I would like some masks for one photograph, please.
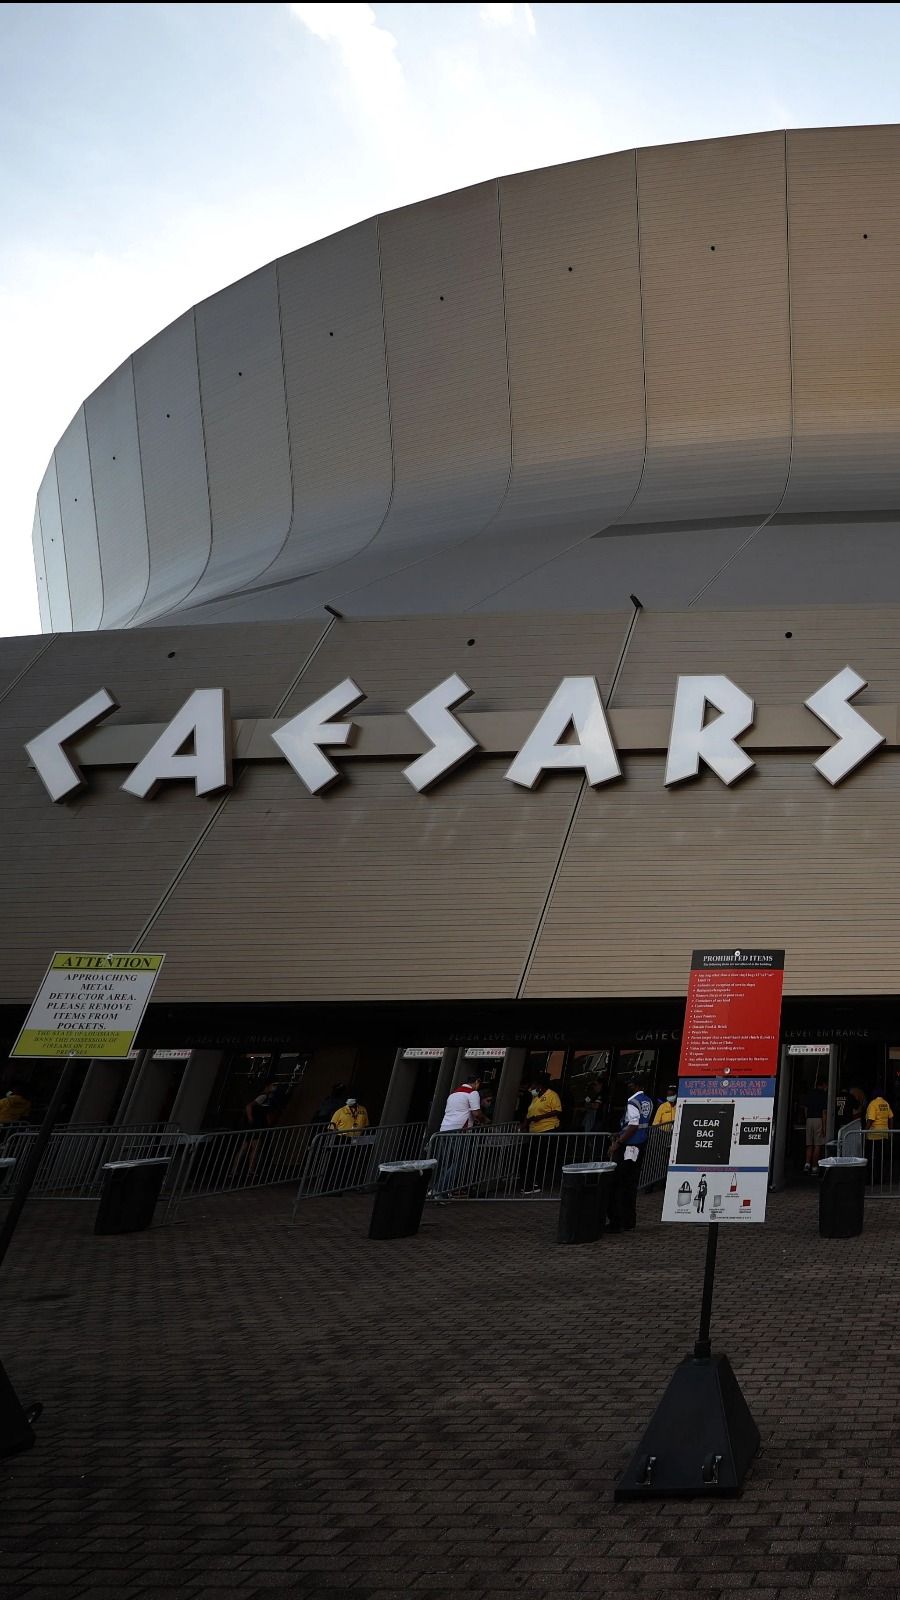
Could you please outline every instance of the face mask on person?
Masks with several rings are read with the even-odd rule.
[[[677,1095],[668,1095],[667,1098],[667,1102],[674,1105],[676,1103]]]

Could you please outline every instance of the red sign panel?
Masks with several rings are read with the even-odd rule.
[[[700,950],[693,953],[679,1070],[679,1077],[732,1076],[774,1077],[777,1073],[784,961],[784,950],[730,950]]]

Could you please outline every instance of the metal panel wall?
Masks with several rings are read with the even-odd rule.
[[[349,675],[367,694],[359,713],[371,715],[401,711],[452,673],[457,671],[473,691],[467,710],[543,709],[564,675],[595,675],[603,692],[608,691],[631,613],[627,612],[570,618],[562,629],[555,618],[533,617],[525,637],[519,619],[506,618],[448,618],[406,619],[401,623],[382,620],[353,620],[334,625],[286,705],[286,715],[301,708]]]
[[[277,555],[289,531],[292,512],[292,490],[275,265],[271,264],[200,304],[195,310],[212,522],[212,546],[208,565],[189,597],[191,602],[230,592],[256,578]]]
[[[900,127],[806,130],[788,133],[792,310],[794,362],[794,445],[790,483],[784,509],[835,512],[850,509],[896,509],[900,506],[900,315],[896,264],[900,247]]]
[[[140,802],[120,790],[125,771],[90,769],[88,790],[71,802],[53,806],[26,757],[23,743],[104,683],[122,703],[115,722],[159,721],[173,714],[194,687],[229,686],[234,716],[272,716],[322,631],[316,625],[296,624],[266,628],[259,648],[242,650],[234,629],[211,628],[193,631],[179,628],[60,635],[51,642],[4,698],[0,720],[0,870],[4,887],[4,915],[0,929],[0,964],[4,1001],[28,1000],[54,946],[129,947],[159,904],[214,813],[217,801],[198,799],[189,784],[166,785],[153,802]],[[41,649],[48,641],[0,641],[0,683],[9,645]],[[219,884],[220,937],[228,926],[239,937],[238,923],[223,920],[227,886]]]
[[[674,528],[648,524],[627,529],[624,533],[610,529],[595,537],[582,540],[471,608],[471,612],[580,612],[589,598],[605,610],[627,604],[633,593],[646,605],[687,605],[706,582],[732,557],[757,523],[733,518],[732,525]]]
[[[725,673],[759,703],[801,705],[808,696],[848,663],[867,679],[869,687],[853,703],[900,699],[900,614],[893,606],[860,610],[834,605],[798,609],[691,612],[642,612],[619,679],[616,703],[623,706],[671,705],[678,674]],[[823,747],[831,740],[823,728]]]
[[[287,541],[260,581],[277,582],[346,560],[374,538],[387,511],[393,483],[377,227],[374,219],[283,258],[277,263],[287,399],[295,483],[293,519]]]
[[[211,544],[209,499],[193,312],[187,313],[136,352],[133,359],[135,391],[140,439],[150,563],[149,585],[135,621],[148,621],[175,606],[197,584],[209,558]]]
[[[514,449],[510,485],[499,512],[460,549],[454,545],[377,587],[377,602],[369,590],[360,598],[368,609],[377,603],[379,611],[492,609],[493,599],[528,571],[552,572],[552,558],[624,513],[638,487],[643,459],[645,433],[634,155],[626,153],[500,180],[500,213]],[[596,589],[599,606],[614,605],[627,598],[628,589],[611,599]],[[571,603],[582,608],[573,590]]]
[[[443,540],[461,541],[484,526],[502,502],[510,470],[510,434],[496,183],[489,183],[387,214],[381,221],[384,304],[395,466],[395,494],[376,548],[395,557],[423,556]]]
[[[867,604],[896,591],[900,545],[900,516],[895,512],[855,514],[775,516],[721,572],[701,596],[702,605],[743,607],[767,605],[774,597],[779,604],[803,608],[812,605],[826,605],[838,596],[848,605]]]
[[[790,355],[783,134],[765,135],[654,148],[638,151],[644,338],[648,426],[647,460],[640,492],[625,521],[770,513],[776,508],[787,478],[790,444]]]
[[[47,580],[39,506],[36,502],[33,524],[32,542],[41,630],[45,632],[51,632],[52,628]]]
[[[294,774],[282,767],[248,769],[240,790],[223,809],[145,942],[169,951],[161,992],[168,1001],[195,999],[201,986],[206,998],[235,1001],[445,996],[512,995],[528,948],[529,937],[572,812],[571,786],[550,784],[537,795],[518,790],[503,779],[505,763],[488,760],[450,780],[430,797],[413,794],[397,763],[373,761],[323,798],[308,795]],[[227,882],[228,916],[239,937],[222,939],[222,895]]]
[[[103,588],[103,628],[114,628],[127,625],[144,599],[149,578],[149,560],[132,364],[129,358],[86,401],[84,406],[93,486]]]
[[[77,630],[94,630],[100,626],[103,608],[103,591],[93,489],[83,405],[57,445],[55,453],[59,499],[63,528],[73,628]]]
[[[663,787],[663,760],[646,756],[626,760],[626,782],[587,793],[570,836],[558,883],[523,993],[527,997],[684,995],[693,946],[785,946],[785,990],[792,995],[895,994],[898,954],[897,925],[900,873],[896,823],[900,757],[891,751],[872,760],[834,791],[813,769],[810,759],[785,753],[760,755],[758,769],[730,790],[710,773],[671,792]]]
[[[55,455],[45,474],[38,492],[38,509],[43,542],[44,562],[51,627],[56,631],[69,631],[72,627],[72,616],[62,528]]]

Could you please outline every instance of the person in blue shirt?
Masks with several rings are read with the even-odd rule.
[[[636,1226],[636,1202],[639,1172],[654,1111],[653,1100],[643,1089],[637,1080],[632,1078],[625,1084],[628,1098],[622,1118],[619,1132],[610,1145],[609,1156],[617,1165],[613,1182],[607,1227],[610,1232],[633,1231]]]

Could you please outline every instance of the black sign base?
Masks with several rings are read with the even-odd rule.
[[[677,1368],[632,1460],[614,1490],[615,1501],[672,1497],[735,1497],[760,1443],[760,1435],[726,1355],[687,1357]]]
[[[27,1414],[20,1403],[11,1382],[2,1365],[0,1365],[0,1459],[30,1448],[35,1443],[35,1435],[31,1426],[41,1408],[33,1407]]]

